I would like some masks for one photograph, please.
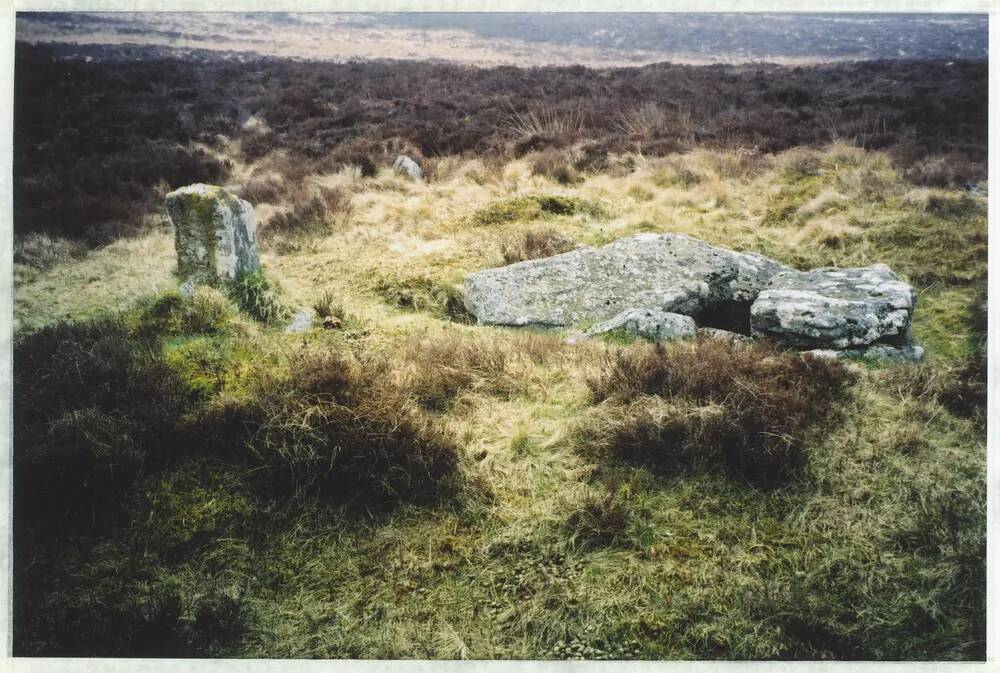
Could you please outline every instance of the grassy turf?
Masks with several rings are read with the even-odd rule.
[[[981,659],[985,645],[985,432],[980,418],[947,406],[978,343],[970,313],[985,266],[985,204],[974,196],[911,188],[880,155],[838,145],[823,151],[798,150],[748,163],[707,151],[645,162],[626,175],[592,174],[570,187],[533,174],[526,159],[484,177],[459,171],[424,184],[346,174],[315,177],[351,193],[351,223],[305,245],[264,255],[265,271],[290,306],[336,305],[349,318],[341,328],[289,335],[243,316],[220,294],[148,296],[172,286],[170,240],[164,233],[118,244],[45,269],[22,269],[15,295],[20,355],[16,359],[16,458],[24,476],[49,480],[42,491],[21,480],[15,528],[15,650],[20,654],[216,655],[284,657]],[[830,404],[831,418],[804,428],[796,439],[803,461],[793,478],[763,488],[719,466],[688,471],[593,452],[588,431],[610,411],[587,386],[605,368],[605,354],[642,346],[600,342],[567,347],[557,335],[467,325],[455,305],[454,287],[468,271],[504,263],[504,243],[540,221],[575,242],[597,245],[637,231],[678,231],[738,249],[754,249],[800,267],[886,262],[913,282],[920,294],[912,330],[929,355],[925,365],[878,368],[852,363],[853,381]],[[538,194],[573,205],[568,212],[547,210]],[[724,400],[686,400],[707,415]],[[351,446],[382,447],[380,457],[352,452]],[[65,318],[77,324],[36,331]],[[119,319],[106,316],[133,303]]]

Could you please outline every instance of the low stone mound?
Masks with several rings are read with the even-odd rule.
[[[751,306],[751,332],[754,337],[771,339],[793,347],[843,349],[868,346],[877,342],[901,343],[905,340],[916,301],[916,292],[883,263],[867,267],[835,269],[822,268],[804,272],[788,271],[777,275]]]
[[[750,304],[776,274],[790,268],[758,254],[726,250],[685,235],[644,233],[621,239],[600,248],[584,247],[559,255],[471,273],[466,279],[464,287],[464,305],[480,324],[521,326],[566,327],[585,321],[607,320],[628,309],[641,308],[681,314],[713,322],[710,312],[742,312],[748,317]]]

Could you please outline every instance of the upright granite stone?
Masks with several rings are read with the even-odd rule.
[[[256,237],[256,227],[253,208],[250,204],[219,187],[199,183],[175,190],[166,196],[166,207],[175,229],[175,244],[178,260],[178,274],[182,283],[193,284],[213,284],[219,280],[231,280],[244,273],[254,271],[260,268]]]
[[[589,320],[606,320],[628,309],[650,309],[693,316],[715,309],[721,311],[748,310],[750,304],[776,274],[790,268],[758,254],[726,250],[685,235],[644,233],[616,241],[600,248],[584,247],[563,254],[472,273],[465,279],[463,303],[480,324],[563,327]]]
[[[877,342],[902,343],[906,338],[916,300],[916,293],[883,263],[860,268],[821,268],[805,272],[791,271],[778,274],[751,306],[751,330],[754,337],[771,339],[795,347],[829,349],[844,349],[867,346]]]

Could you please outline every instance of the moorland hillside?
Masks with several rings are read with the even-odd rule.
[[[14,519],[14,648],[21,655],[478,658],[981,659],[985,653],[985,479],[986,65],[978,62],[885,62],[799,68],[654,66],[622,70],[473,68],[421,63],[318,64],[279,61],[63,60],[43,47],[18,50],[15,178]],[[920,364],[824,360],[767,342],[745,344],[698,338],[656,345],[618,333],[570,345],[566,331],[477,325],[462,299],[469,274],[642,234],[681,233],[800,269],[887,264],[915,290],[911,337],[926,350]],[[167,192],[194,182],[218,183],[247,200],[256,211],[262,270],[231,284],[180,291],[174,235],[163,201]],[[419,181],[392,169],[397,154],[413,156],[426,175]],[[286,326],[304,308],[316,327],[291,333]]]

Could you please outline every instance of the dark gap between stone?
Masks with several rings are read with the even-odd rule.
[[[750,336],[750,310],[752,302],[730,301],[716,302],[693,317],[698,327],[708,327],[726,330]]]

